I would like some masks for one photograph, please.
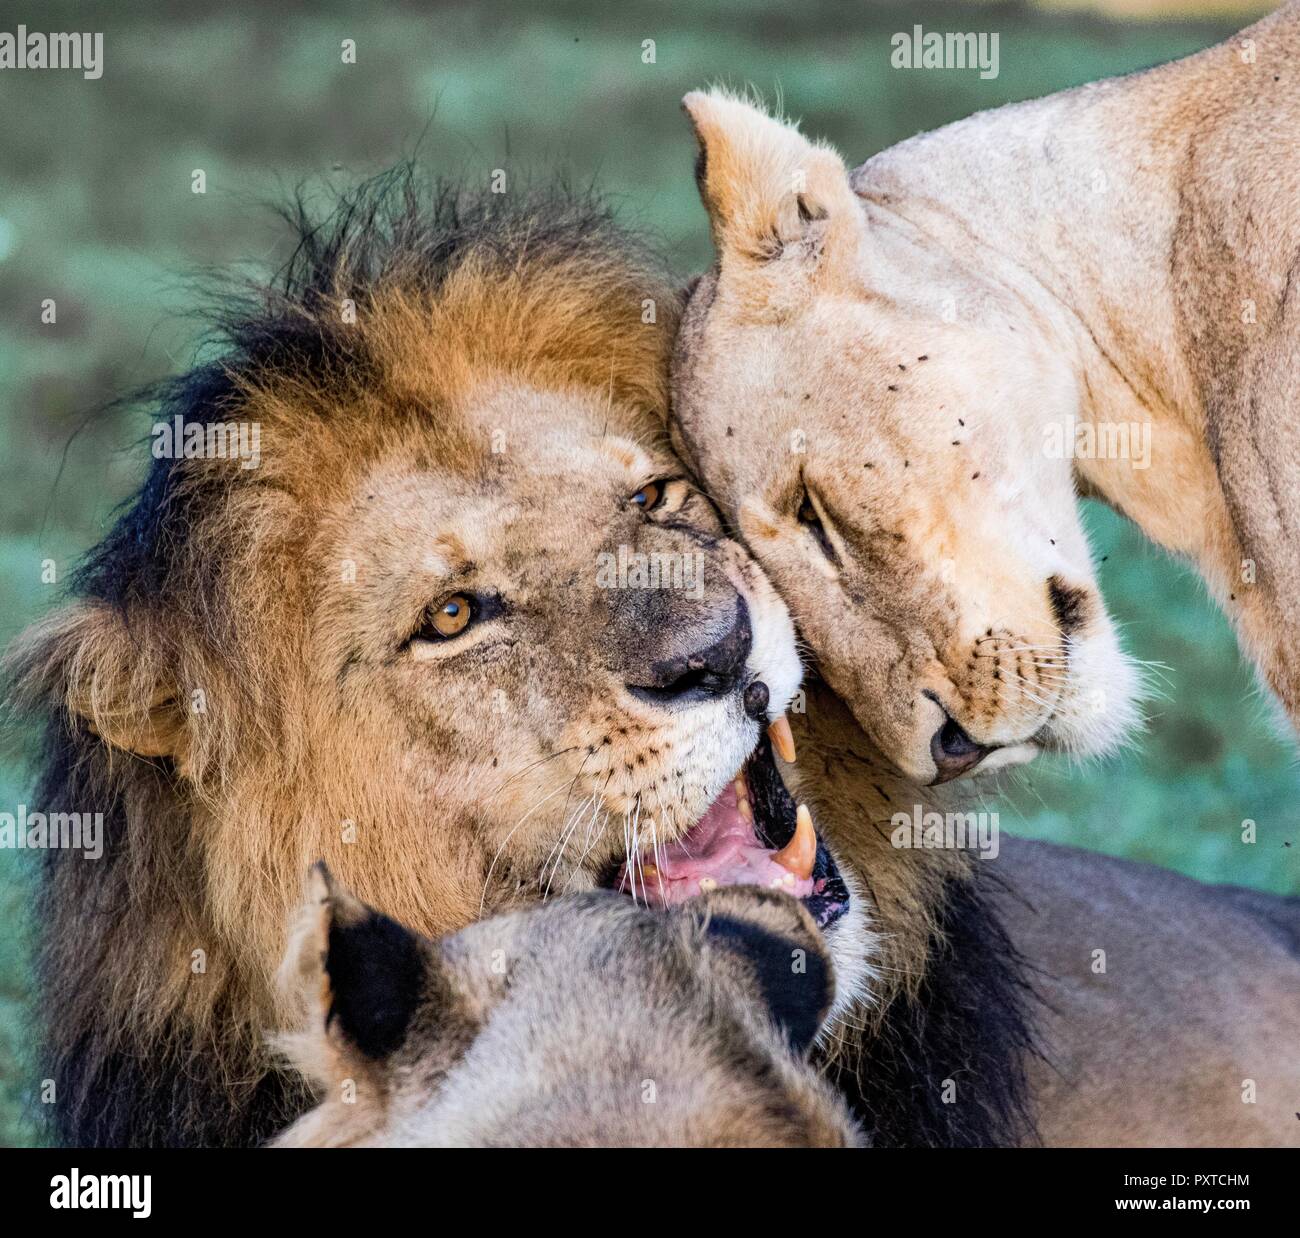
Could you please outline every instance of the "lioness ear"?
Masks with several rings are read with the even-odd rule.
[[[809,142],[793,124],[775,119],[750,101],[717,89],[686,94],[682,105],[692,123],[699,145],[696,172],[697,185],[710,220],[715,246],[721,256],[739,255],[757,262],[770,261],[797,245],[810,259],[832,250],[840,260],[857,246],[864,224],[849,184],[843,159],[828,146]]]
[[[335,881],[322,861],[309,874],[306,900],[293,932],[280,975],[281,991],[296,1008],[296,1020],[303,1031],[285,1039],[285,1048],[306,1073],[327,1084],[384,1060],[404,1043],[415,1011],[429,997],[430,979],[436,968],[430,944],[395,921],[364,904]]]
[[[189,759],[189,735],[185,723],[185,707],[143,632],[132,632],[119,610],[101,603],[77,603],[54,614],[19,637],[5,659],[6,673],[14,684],[16,699],[30,707],[66,710],[70,715],[84,719],[90,729],[114,747],[146,757],[170,756],[183,771]]]

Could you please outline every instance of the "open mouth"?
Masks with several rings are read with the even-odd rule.
[[[832,856],[818,837],[807,806],[795,804],[777,771],[770,740],[766,734],[732,781],[683,838],[620,865],[610,885],[650,906],[668,907],[725,885],[752,885],[773,888],[800,899],[823,930],[847,912],[850,895]]]

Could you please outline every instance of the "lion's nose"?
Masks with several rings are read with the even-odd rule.
[[[733,623],[724,635],[699,648],[651,661],[644,676],[626,682],[634,694],[658,703],[691,702],[723,696],[733,691],[741,682],[752,645],[752,633],[748,609],[743,599],[738,597]]]
[[[937,772],[933,784],[947,782],[974,768],[994,749],[974,741],[954,719],[949,716],[931,738],[930,748]]]
[[[750,718],[766,720],[768,707],[770,702],[770,691],[767,685],[761,680],[755,679],[746,686],[742,696],[742,702],[745,712]]]

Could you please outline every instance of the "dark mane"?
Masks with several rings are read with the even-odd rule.
[[[1036,1141],[1026,1066],[1037,1050],[1032,1024],[1033,994],[1026,967],[990,903],[988,884],[998,879],[979,869],[967,880],[949,879],[936,912],[938,928],[930,938],[929,963],[916,996],[898,992],[887,1008],[879,1033],[862,1046],[856,1060],[850,1057],[835,1068],[834,1076],[876,1147],[972,1147],[1015,1146]],[[944,1103],[943,1089],[949,1079],[954,1086],[951,1103]]]

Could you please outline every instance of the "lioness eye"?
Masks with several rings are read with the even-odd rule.
[[[664,488],[662,484],[657,482],[651,482],[641,488],[631,496],[631,502],[644,510],[651,510],[657,507],[662,500],[664,493]]]
[[[798,520],[809,529],[823,554],[833,563],[838,564],[839,558],[830,540],[818,511],[812,502],[809,494],[806,490],[797,515]]]
[[[430,625],[437,634],[443,638],[450,638],[459,634],[467,627],[473,616],[473,606],[471,600],[464,595],[457,594],[444,600],[430,615]]]

